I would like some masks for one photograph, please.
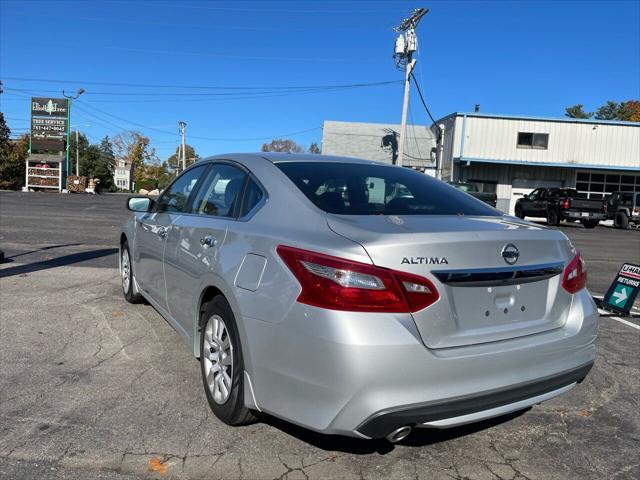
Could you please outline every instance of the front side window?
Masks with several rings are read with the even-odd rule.
[[[186,171],[171,184],[163,193],[158,202],[157,212],[184,213],[186,210],[189,202],[189,198],[206,169],[206,164],[193,168]]]
[[[473,215],[500,216],[500,213],[478,200],[444,183],[411,169],[390,166],[370,164],[326,162],[293,162],[276,163],[277,167],[319,208],[328,213],[350,215]]]
[[[213,166],[209,172],[194,200],[192,206],[192,213],[212,216],[236,218],[240,207],[240,198],[246,175],[244,171],[232,165],[221,163]]]
[[[549,134],[544,133],[540,133],[518,132],[517,143],[517,148],[548,149]]]

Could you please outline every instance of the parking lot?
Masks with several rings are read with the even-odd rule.
[[[117,245],[120,225],[127,217],[124,195],[91,196],[0,192],[0,247],[8,258],[0,268],[0,478],[181,478],[312,479],[317,478],[416,479],[640,479],[640,319],[600,318],[597,363],[585,381],[567,394],[522,413],[449,430],[417,430],[399,444],[319,435],[266,416],[250,426],[228,427],[216,419],[210,411],[203,392],[198,364],[178,335],[149,305],[130,305],[122,298],[117,268]],[[604,225],[588,231],[577,223],[559,227],[585,256],[589,272],[588,288],[595,295],[603,295],[622,262],[640,263],[640,231],[622,231]]]

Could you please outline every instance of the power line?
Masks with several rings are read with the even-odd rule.
[[[435,126],[436,126],[438,133],[438,137],[442,136],[441,135],[441,129],[432,115],[426,103],[420,88],[416,79],[413,73],[414,72],[411,72],[411,76],[413,80],[417,90],[422,103],[429,117],[432,121]]]
[[[362,87],[395,84],[401,82],[401,80],[391,80],[375,82],[325,85],[305,85],[258,87],[241,86],[199,85],[182,85],[150,84],[143,84],[116,82],[105,82],[82,80],[72,80],[50,79],[19,77],[4,76],[3,80],[9,80],[39,83],[77,84],[88,85],[111,86],[125,87],[146,88],[164,88],[187,89],[192,89],[235,90],[271,90],[304,89],[325,89],[345,87]]]

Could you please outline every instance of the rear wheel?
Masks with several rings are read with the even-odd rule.
[[[130,252],[127,241],[125,241],[122,246],[121,251],[120,267],[121,279],[121,284],[124,296],[127,301],[134,304],[143,302],[142,296],[134,291],[134,278]]]
[[[200,355],[201,372],[206,396],[211,409],[220,420],[229,425],[241,425],[249,423],[255,419],[254,414],[244,405],[244,363],[239,336],[234,316],[228,303],[222,295],[218,295],[205,305],[201,318]]]
[[[619,228],[624,229],[628,228],[629,222],[629,220],[627,216],[624,212],[618,212],[615,217],[614,223],[616,228]]]
[[[521,219],[524,219],[525,217],[521,206],[517,205],[516,204],[515,211],[515,216]]]
[[[590,229],[592,229],[596,227],[599,223],[599,221],[597,220],[583,220],[581,222],[585,228]]]
[[[547,216],[547,221],[548,225],[553,226],[557,226],[559,223],[559,218],[558,213],[556,210],[552,209],[548,211]]]

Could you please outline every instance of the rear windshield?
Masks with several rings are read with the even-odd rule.
[[[328,213],[347,215],[458,215],[502,216],[501,213],[478,200],[454,188],[427,175],[411,169],[392,166],[350,163],[318,162],[284,162],[275,164],[316,206]]]

